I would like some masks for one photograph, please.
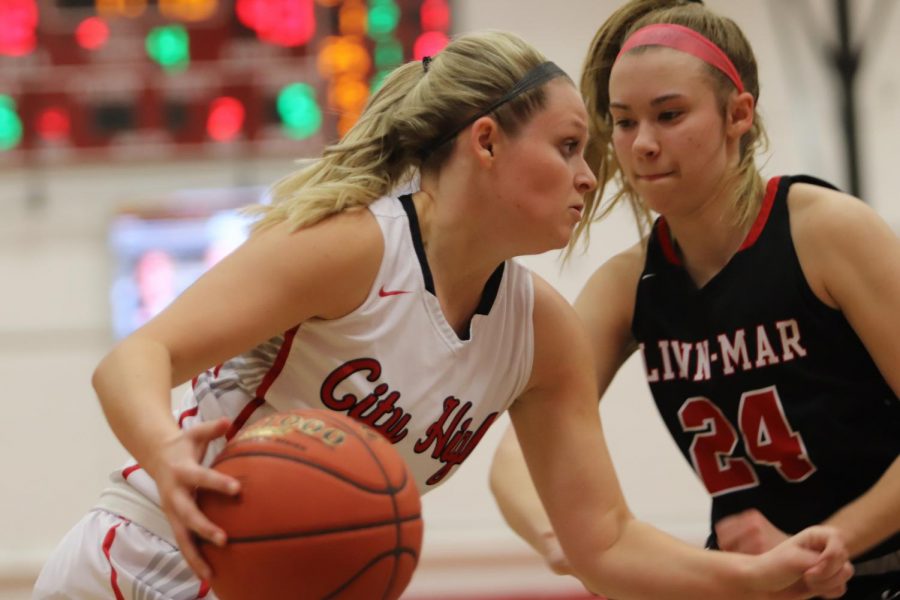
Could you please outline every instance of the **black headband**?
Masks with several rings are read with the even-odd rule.
[[[427,158],[432,152],[457,135],[476,120],[492,112],[504,104],[525,92],[535,88],[558,76],[563,76],[567,74],[553,62],[547,61],[531,69],[506,93],[486,108],[480,111],[449,132],[426,146],[420,153],[423,159]]]

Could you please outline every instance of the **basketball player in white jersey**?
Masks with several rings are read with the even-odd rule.
[[[588,344],[573,311],[561,296],[511,259],[565,246],[581,216],[584,195],[597,184],[582,155],[587,139],[587,117],[583,103],[569,77],[516,36],[497,32],[459,37],[435,58],[400,66],[372,98],[357,124],[313,165],[280,181],[250,240],[217,265],[157,317],[116,346],[95,370],[94,385],[111,428],[136,460],[117,474],[95,508],[69,533],[47,563],[35,587],[35,598],[187,599],[213,596],[204,580],[210,574],[192,536],[224,545],[225,533],[198,510],[194,494],[199,487],[230,495],[239,492],[239,482],[206,467],[224,442],[249,423],[275,411],[301,407],[323,408],[347,414],[382,432],[409,462],[422,493],[449,479],[501,412],[509,409],[547,507],[577,573],[591,589],[627,598],[803,598],[841,586],[851,572],[841,543],[829,528],[809,529],[760,557],[714,553],[686,546],[633,519],[624,502],[603,442]],[[193,378],[192,393],[171,413],[170,388]],[[421,181],[415,194],[396,197],[389,192],[418,172]]]

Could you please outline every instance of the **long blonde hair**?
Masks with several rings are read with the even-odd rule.
[[[612,123],[609,111],[609,82],[611,69],[623,43],[634,31],[650,24],[663,23],[678,24],[695,30],[719,46],[734,64],[747,91],[758,101],[760,91],[756,61],[751,46],[739,28],[732,20],[714,13],[699,3],[688,0],[632,0],[612,14],[596,33],[585,60],[580,85],[588,109],[590,139],[585,151],[587,161],[597,177],[598,187],[585,198],[585,217],[579,224],[569,246],[570,251],[582,235],[587,244],[590,224],[605,217],[624,199],[630,205],[643,238],[653,222],[651,212],[627,182],[616,160],[612,146]],[[736,217],[738,224],[747,224],[758,212],[764,188],[755,160],[757,152],[767,147],[768,140],[760,115],[755,111],[753,127],[740,140],[739,164],[733,175],[734,196],[736,200]],[[727,98],[734,89],[734,84],[715,68],[708,67],[724,115]],[[607,184],[615,177],[617,188],[606,203],[602,203]]]
[[[263,217],[255,224],[258,228],[285,221],[294,229],[314,224],[332,214],[369,204],[411,178],[416,171],[439,170],[451,154],[454,139],[433,148],[434,142],[451,133],[460,125],[509,91],[529,71],[546,60],[539,52],[516,35],[504,32],[490,31],[459,36],[431,60],[410,62],[394,70],[368,102],[360,118],[339,142],[326,148],[319,160],[279,180],[271,189],[272,203],[254,208]],[[545,105],[546,93],[542,85],[517,96],[490,113],[506,133],[513,136],[533,113]]]

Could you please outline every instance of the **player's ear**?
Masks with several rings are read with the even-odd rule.
[[[726,116],[726,132],[730,137],[738,139],[750,130],[754,122],[755,114],[755,100],[750,92],[743,92],[736,95],[733,94],[729,100]]]
[[[494,156],[494,147],[500,132],[499,126],[495,120],[487,116],[479,118],[473,123],[468,140],[468,144],[471,150],[479,161],[486,165],[492,164]]]

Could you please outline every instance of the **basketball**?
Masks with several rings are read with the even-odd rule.
[[[200,550],[214,572],[209,585],[221,600],[280,599],[390,600],[398,598],[408,584],[418,561],[423,531],[420,499],[414,480],[404,460],[383,435],[342,415],[330,411],[309,409],[279,413],[260,420],[239,433],[214,460],[213,468],[238,479],[243,487],[235,498],[207,491],[198,493],[198,507],[228,534],[228,542],[223,548],[204,542]]]

